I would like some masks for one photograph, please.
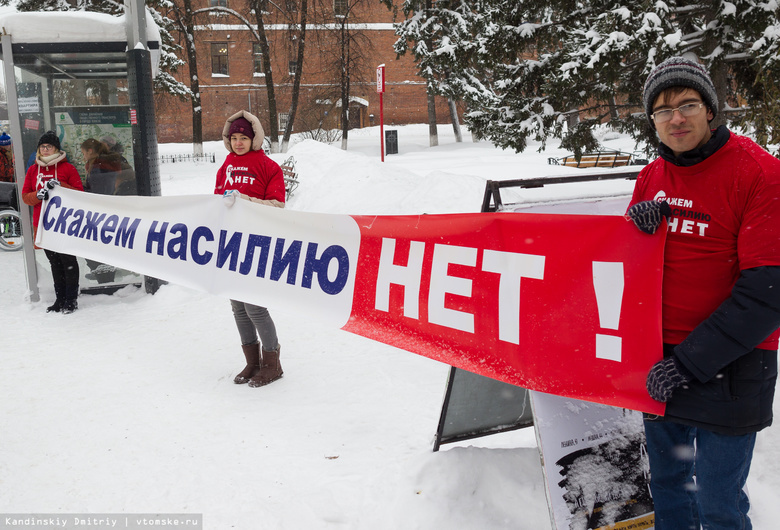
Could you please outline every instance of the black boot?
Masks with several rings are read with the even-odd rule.
[[[54,304],[48,307],[47,306],[46,312],[60,312],[62,309],[62,301],[58,298],[57,298]]]
[[[64,314],[70,314],[74,312],[78,309],[78,305],[77,300],[73,299],[74,300],[67,300],[62,304],[61,311]]]

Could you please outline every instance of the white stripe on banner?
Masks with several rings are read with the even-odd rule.
[[[326,324],[343,328],[350,316],[360,233],[355,221],[349,216],[296,212],[262,206],[239,199],[229,208],[222,196],[212,195],[162,197],[131,197],[90,194],[56,187],[42,210],[36,244],[44,248],[101,261],[139,273],[229,298],[263,306],[271,305],[293,313],[308,312]]]

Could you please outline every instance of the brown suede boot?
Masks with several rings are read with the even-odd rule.
[[[249,382],[252,377],[257,375],[260,371],[260,345],[257,343],[252,344],[242,345],[242,349],[245,356],[247,365],[234,379],[234,383],[239,384],[244,384]]]
[[[279,358],[281,345],[279,345],[276,350],[269,351],[264,349],[262,351],[262,360],[259,373],[252,377],[249,382],[249,387],[258,387],[267,385],[281,378],[283,373]]]

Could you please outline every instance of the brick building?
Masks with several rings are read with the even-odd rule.
[[[384,123],[388,124],[427,123],[427,104],[424,80],[417,75],[413,58],[409,56],[398,58],[392,48],[396,38],[393,27],[393,13],[376,0],[360,0],[345,19],[342,13],[357,0],[325,0],[321,4],[310,0],[300,94],[294,133],[319,128],[338,129],[341,120],[338,58],[344,42],[348,44],[353,63],[350,73],[350,129],[379,124],[379,96],[376,91],[376,67],[385,63]],[[240,110],[248,110],[260,118],[267,132],[270,119],[277,120],[281,136],[288,116],[293,85],[293,74],[297,66],[297,27],[291,27],[289,20],[298,21],[300,0],[287,0],[287,14],[274,7],[286,2],[267,2],[266,9],[274,10],[263,15],[268,38],[277,106],[277,116],[269,116],[267,91],[260,47],[252,31],[236,15],[225,12],[204,12],[196,15],[195,41],[198,59],[197,65],[203,113],[203,137],[205,141],[219,139],[225,118]],[[156,101],[159,142],[187,142],[192,140],[192,105],[169,95],[158,95]],[[193,0],[193,9],[220,6],[238,12],[256,28],[256,22],[247,0]],[[437,119],[439,123],[450,123],[445,99],[437,98]],[[174,76],[189,86],[190,69],[184,64]],[[343,25],[345,21],[350,39],[344,39]]]

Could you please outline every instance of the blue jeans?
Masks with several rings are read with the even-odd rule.
[[[755,433],[737,436],[732,436],[666,421],[654,421],[646,419],[644,423],[650,466],[651,480],[650,484],[655,508],[655,530],[751,530],[752,526],[748,516],[749,502],[744,488],[748,475],[756,437]]]

